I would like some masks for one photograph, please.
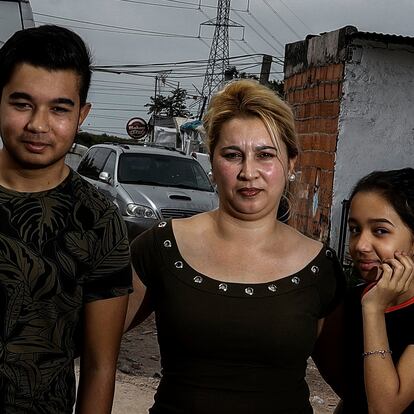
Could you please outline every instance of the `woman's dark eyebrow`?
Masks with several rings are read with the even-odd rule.
[[[270,149],[276,151],[278,150],[276,148],[272,146],[264,145],[262,146],[260,145],[255,147],[255,150],[258,151],[266,150]],[[231,146],[222,147],[222,150],[236,150],[241,151],[241,149],[239,146],[233,145],[229,145]]]
[[[229,145],[231,146],[222,147],[221,150],[234,150],[241,151],[241,148],[235,145]]]
[[[270,150],[278,151],[276,150],[278,149],[273,146],[264,145],[262,146],[258,146],[254,148],[258,151],[272,149]]]

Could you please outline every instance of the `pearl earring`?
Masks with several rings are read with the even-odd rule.
[[[288,177],[288,181],[291,182],[295,181],[296,177],[296,174],[293,172],[289,174]]]

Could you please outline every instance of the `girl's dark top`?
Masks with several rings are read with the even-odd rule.
[[[361,414],[368,413],[367,401],[365,391],[363,361],[362,353],[364,352],[361,298],[366,285],[364,284],[354,288],[348,293],[345,301],[346,331],[347,344],[346,349],[346,388],[343,403],[343,409],[340,413],[347,414]],[[388,338],[393,360],[396,364],[407,346],[414,343],[414,297],[408,301],[397,306],[387,309],[385,317]],[[402,413],[407,414],[414,414],[414,402]]]
[[[295,274],[268,283],[250,284],[223,282],[197,272],[183,259],[177,247],[170,221],[162,222],[136,239],[132,245],[132,261],[137,273],[147,287],[155,310],[163,376],[155,397],[155,403],[150,412],[167,414],[172,413],[213,414],[281,413],[298,414],[312,413],[305,376],[306,365],[316,340],[318,320],[331,312],[342,297],[344,285],[342,272],[333,250],[325,248],[303,269]]]

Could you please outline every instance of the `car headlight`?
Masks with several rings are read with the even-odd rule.
[[[126,209],[126,213],[128,216],[132,216],[140,218],[151,219],[157,219],[157,217],[153,209],[149,207],[137,204],[128,204]]]

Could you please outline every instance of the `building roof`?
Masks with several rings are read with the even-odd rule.
[[[402,35],[360,31],[354,26],[346,26],[334,31],[322,33],[318,35],[308,35],[304,40],[292,43],[286,44],[285,51],[285,77],[289,77],[293,74],[301,71],[307,67],[317,66],[321,66],[332,63],[346,62],[352,56],[349,49],[356,45],[360,46],[366,44],[368,46],[374,42],[376,47],[383,47],[387,49],[392,49],[391,45],[395,45],[395,49],[404,46],[414,47],[414,37],[400,36]]]
[[[350,39],[362,39],[366,40],[377,41],[385,43],[399,44],[414,45],[414,37],[405,36],[394,34],[387,34],[375,32],[368,32],[358,31],[349,35]]]

